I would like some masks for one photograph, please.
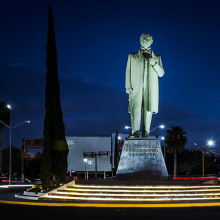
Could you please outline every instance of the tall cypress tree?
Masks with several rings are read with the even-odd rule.
[[[67,164],[68,146],[66,142],[65,135],[65,127],[63,121],[63,115],[61,107],[60,94],[60,87],[58,77],[58,67],[56,47],[55,40],[55,33],[54,26],[52,9],[49,4],[49,12],[47,40],[46,51],[47,49],[47,55],[46,64],[47,70],[45,92],[45,107],[46,109],[44,123],[44,146],[42,158],[41,173],[41,180],[43,189],[45,189],[49,186],[50,182],[51,174],[57,183],[64,182],[66,178]]]

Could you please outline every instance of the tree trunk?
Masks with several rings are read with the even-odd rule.
[[[2,131],[0,128],[0,178],[2,175]]]
[[[177,173],[176,174],[177,166],[177,153],[175,148],[174,155],[174,170],[173,177],[176,177]]]

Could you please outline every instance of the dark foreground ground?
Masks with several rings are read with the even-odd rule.
[[[190,219],[195,220],[195,219],[206,220],[210,219],[215,220],[220,220],[220,207],[204,207],[196,208],[198,207],[188,208],[92,208],[70,207],[47,207],[39,206],[17,205],[4,204],[0,203],[0,220],[28,219],[32,220],[47,219],[59,220],[68,219],[78,220],[91,219],[115,220],[117,219],[136,220],[143,219],[147,220],[151,219],[158,220],[158,219],[165,220],[175,219],[180,220],[186,220]],[[7,198],[13,200],[14,194],[22,191],[22,188],[6,189],[0,188],[0,200],[3,200]]]
[[[12,205],[0,204],[1,219],[32,219],[30,220],[49,219],[57,220],[66,219],[82,219],[80,220],[89,219],[99,219],[108,220],[123,219],[130,220],[145,219],[168,220],[172,219],[185,220],[193,220],[198,219],[203,220],[209,219],[216,220],[220,220],[220,207],[183,208],[122,208],[87,208],[65,207],[46,207],[18,205]]]

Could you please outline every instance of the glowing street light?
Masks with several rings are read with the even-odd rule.
[[[211,140],[211,141],[208,142],[208,145],[211,146],[215,143]]]
[[[161,126],[158,126],[151,130],[149,133],[156,129],[157,128],[161,128],[162,129],[166,127],[163,125],[159,125]]]
[[[164,125],[160,125],[156,127],[149,132],[149,133],[157,128],[161,128],[162,129],[166,127]],[[125,126],[125,129],[131,129],[131,127],[127,126]]]
[[[86,179],[86,168],[87,158],[82,159],[84,160],[85,166],[85,181]]]
[[[0,121],[0,122],[10,129],[10,139],[9,152],[10,150],[9,155],[9,185],[11,185],[11,143],[12,129],[24,123],[29,123],[32,121],[26,121],[19,124],[13,127],[11,126],[12,118],[12,109],[11,105],[7,105],[7,108],[10,109],[10,126],[6,125],[4,122]]]
[[[193,144],[197,146],[201,148],[202,148],[202,153],[203,167],[203,178],[204,176],[204,153],[205,147],[212,146],[214,142],[211,140],[212,141],[208,141],[207,145],[206,145],[203,147],[200,146],[196,143]]]
[[[165,138],[163,135],[161,138],[161,140],[163,140],[164,153],[164,162],[165,160],[165,146],[164,142]]]

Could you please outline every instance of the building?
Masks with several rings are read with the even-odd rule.
[[[66,136],[66,140],[69,148],[68,161],[68,171],[72,171],[76,174],[82,174],[87,176],[102,175],[106,179],[106,174],[110,175],[112,171],[111,162],[111,137],[105,136]]]

